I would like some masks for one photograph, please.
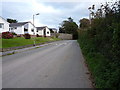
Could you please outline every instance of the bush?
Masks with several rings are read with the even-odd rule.
[[[31,35],[29,34],[24,34],[24,38],[26,39],[30,39],[31,37]]]
[[[2,38],[7,39],[9,39],[13,38],[13,34],[9,32],[2,32]]]
[[[21,35],[17,35],[17,37],[21,37]]]
[[[91,27],[86,31],[80,31],[79,36],[79,40],[78,40],[82,49],[82,51],[85,56],[85,58],[88,64],[88,68],[89,67],[94,78],[95,83],[95,87],[98,88],[113,88],[113,90],[119,90],[120,88],[120,2],[113,4],[110,8],[107,4],[105,7],[105,13],[107,10],[107,15],[106,13],[105,17],[93,18],[91,23]],[[113,5],[116,10],[114,10],[112,9]],[[112,10],[109,9],[111,8]]]
[[[72,35],[73,40],[74,40],[78,39],[78,32],[76,30]]]
[[[10,32],[14,35],[18,35],[14,32]]]
[[[57,39],[59,35],[57,34],[55,36]]]
[[[36,37],[40,37],[37,33]]]

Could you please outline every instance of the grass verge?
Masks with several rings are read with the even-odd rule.
[[[44,38],[45,37],[35,37],[30,39],[26,39],[22,37],[15,37],[17,38],[9,39],[0,39],[1,43],[0,41],[0,48],[7,48],[14,47],[27,45],[34,44],[34,40],[36,44],[40,43],[44,43],[50,41],[56,41],[61,39],[56,38],[52,38],[48,37]]]

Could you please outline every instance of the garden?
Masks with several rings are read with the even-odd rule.
[[[60,39],[53,37],[32,37],[28,34],[24,34],[23,37],[15,37],[14,38],[15,34],[8,32],[3,32],[2,34],[2,38],[0,40],[0,48],[8,48],[21,46],[30,45],[34,44],[32,45],[36,44],[43,43],[47,42],[60,40]]]

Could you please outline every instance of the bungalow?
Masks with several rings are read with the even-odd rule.
[[[9,24],[5,19],[0,16],[0,33],[9,31]]]
[[[37,29],[37,35],[41,36],[50,37],[51,36],[49,28],[46,26],[42,27],[36,27]]]
[[[49,28],[52,34],[53,33],[57,33],[57,29],[55,28]]]
[[[12,32],[13,32],[20,35],[22,34],[26,34],[27,33],[31,35],[36,35],[36,27],[30,22],[19,22],[17,23],[12,23],[9,25],[10,27],[9,31]]]

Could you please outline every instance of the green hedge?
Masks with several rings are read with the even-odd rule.
[[[107,43],[106,43],[108,47],[107,48],[101,47],[101,45],[96,42],[100,40],[96,40],[96,38],[91,37],[90,31],[89,30],[87,31],[80,31],[79,33],[79,37],[78,41],[80,44],[80,46],[87,62],[88,66],[89,67],[92,74],[94,78],[96,88],[118,88],[116,89],[120,88],[120,64],[119,60],[120,60],[119,56],[117,56],[115,55],[118,53],[112,52],[107,52],[112,50],[112,47],[109,51],[108,48],[109,48],[111,44]],[[109,42],[103,39],[101,43]],[[103,38],[102,36],[100,39]],[[113,56],[108,56],[111,55]],[[112,44],[114,44],[113,42]],[[111,53],[113,54],[110,54]],[[115,57],[116,56],[116,59]]]

